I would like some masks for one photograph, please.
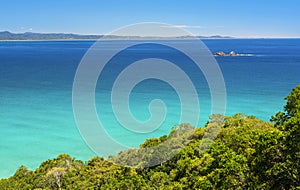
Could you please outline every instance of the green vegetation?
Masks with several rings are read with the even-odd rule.
[[[195,128],[193,133],[187,132],[189,143],[180,150],[172,159],[153,167],[147,168],[135,168],[119,166],[110,161],[113,161],[124,164],[136,162],[134,158],[144,149],[158,145],[172,137],[178,141],[170,141],[172,148],[181,147],[183,139],[181,135],[174,135],[179,130],[192,128],[185,124],[171,131],[170,135],[157,138],[149,139],[137,149],[132,149],[122,152],[116,157],[111,157],[107,160],[97,157],[92,159],[85,163],[70,157],[69,155],[59,155],[56,159],[44,161],[35,171],[31,171],[22,165],[11,178],[0,180],[0,189],[300,189],[300,179],[299,174],[300,160],[300,84],[286,98],[287,102],[283,112],[279,112],[271,118],[271,123],[259,120],[253,116],[246,116],[242,114],[237,114],[231,117],[217,115],[213,115],[205,128]],[[203,151],[206,130],[212,131],[211,135],[216,137],[209,148]],[[155,158],[150,155],[143,160],[144,164]],[[221,126],[220,130],[214,126]]]

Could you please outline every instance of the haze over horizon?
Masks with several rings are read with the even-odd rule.
[[[69,33],[87,35],[100,35],[130,24],[145,22],[160,22],[170,24],[178,28],[186,29],[195,35],[206,36],[218,35],[225,36],[231,36],[239,38],[267,38],[286,37],[291,38],[300,37],[300,26],[296,24],[300,15],[298,9],[300,2],[296,0],[281,1],[255,0],[248,2],[235,0],[228,2],[216,3],[218,2],[186,1],[173,1],[169,0],[161,1],[157,0],[149,1],[140,1],[136,0],[120,1],[116,0],[110,1],[101,1],[93,0],[87,1],[81,0],[65,1],[58,1],[56,0],[43,2],[32,0],[25,1],[17,0],[2,2],[1,17],[6,19],[2,19],[0,23],[0,31],[9,31],[15,33],[33,32],[36,33]],[[15,10],[12,15],[11,10]]]

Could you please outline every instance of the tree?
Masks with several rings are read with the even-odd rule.
[[[273,181],[276,182],[276,187],[287,188],[293,188],[300,187],[300,174],[299,170],[300,166],[300,84],[292,90],[292,92],[284,99],[287,101],[284,107],[284,112],[279,112],[271,118],[271,122],[275,123],[275,127],[282,131],[282,135],[276,135],[271,138],[276,140],[276,155],[272,154],[269,154],[271,152],[261,152],[261,155],[267,154],[271,156],[262,160],[263,163],[273,163],[273,165],[268,168],[268,173],[270,177],[269,181]],[[275,147],[273,142],[273,146],[270,143],[266,143],[266,145],[258,148],[261,149],[265,149],[265,146]],[[275,161],[273,156],[277,157],[280,156],[279,160]],[[271,140],[270,137],[267,142],[273,141],[275,140]],[[262,141],[267,139],[262,136]]]
[[[60,190],[61,188],[63,177],[66,173],[66,169],[65,168],[61,168],[55,167],[51,169],[46,175],[46,180],[49,185],[49,187],[54,188],[52,189],[56,189],[58,188]]]

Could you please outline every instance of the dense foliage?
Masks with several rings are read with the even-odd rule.
[[[137,149],[132,149],[120,153],[119,157],[111,157],[107,160],[98,157],[90,159],[86,164],[67,155],[59,155],[56,159],[44,161],[35,171],[31,171],[22,165],[11,178],[0,180],[0,189],[300,189],[300,179],[299,174],[300,160],[300,84],[286,97],[287,103],[283,112],[279,112],[271,118],[271,123],[259,120],[253,116],[248,116],[237,114],[231,117],[218,115],[213,115],[205,128],[196,128],[192,133],[188,133],[190,141],[187,146],[182,146],[183,139],[179,134],[177,144],[173,142],[172,146],[183,147],[178,154],[170,160],[150,168],[135,168],[119,166],[110,161],[123,163],[134,162],[136,157],[144,148],[156,146],[166,141],[181,128],[192,128],[185,124],[171,131],[170,135],[157,138],[149,139]],[[208,149],[202,152],[205,131],[215,131],[216,138]],[[144,162],[149,162],[154,158],[150,156]],[[215,129],[216,124],[221,126],[220,130]]]

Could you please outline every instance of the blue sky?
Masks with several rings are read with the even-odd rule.
[[[108,0],[25,0],[0,0],[0,31],[7,30],[13,32],[57,32],[87,34],[104,34],[125,25],[141,22],[161,22],[180,26],[185,28],[196,35],[226,35],[238,37],[300,37],[300,0],[294,0],[209,0],[205,1],[197,0]]]

